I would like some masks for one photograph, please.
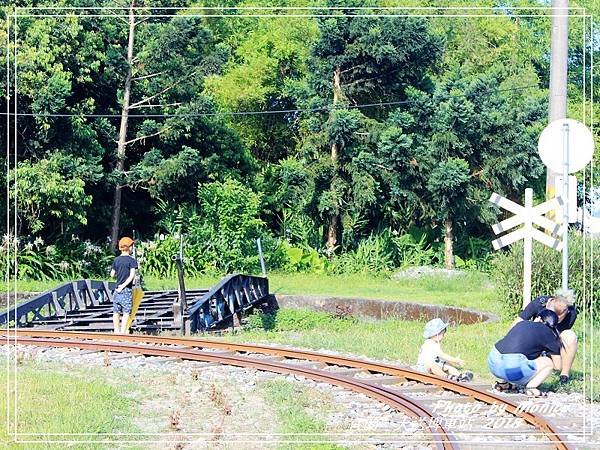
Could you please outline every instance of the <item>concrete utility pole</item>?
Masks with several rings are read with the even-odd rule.
[[[549,122],[559,119],[566,118],[567,106],[567,77],[568,43],[568,0],[552,0],[552,14],[551,47],[550,81],[549,92]],[[555,178],[557,174],[548,168],[546,180],[546,200],[555,197]]]

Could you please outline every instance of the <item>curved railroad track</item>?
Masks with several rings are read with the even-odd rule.
[[[535,430],[527,431],[532,434],[541,433],[549,440],[554,449],[573,449],[560,434],[557,427],[541,416],[521,408],[515,403],[485,390],[432,375],[425,374],[405,367],[317,352],[262,345],[234,343],[203,339],[136,335],[117,335],[106,333],[94,333],[20,329],[2,333],[5,343],[50,347],[61,347],[135,353],[148,356],[160,356],[207,362],[211,362],[284,374],[292,374],[338,386],[368,395],[421,422],[431,437],[432,447],[439,449],[458,449],[457,440],[443,424],[444,420],[421,401],[401,391],[430,393],[430,388],[457,393],[457,397],[446,400],[475,401],[494,406],[498,410],[504,411],[522,419]],[[324,370],[303,367],[292,362],[297,360],[311,362],[324,366]],[[384,385],[391,380],[397,383],[416,383],[405,389],[392,388]],[[338,368],[356,376],[344,376],[329,369]],[[367,373],[376,377],[360,378],[357,372]],[[482,435],[489,434],[490,430],[479,430]],[[241,354],[258,355],[252,357]]]

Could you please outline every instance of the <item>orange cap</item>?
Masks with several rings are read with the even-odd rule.
[[[130,248],[134,243],[134,240],[128,237],[124,237],[120,239],[118,243],[118,246],[120,250],[126,250]]]

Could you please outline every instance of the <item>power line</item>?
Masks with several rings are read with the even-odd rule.
[[[507,9],[516,10],[551,10],[551,6],[451,6],[438,7],[434,6],[200,6],[178,7],[152,6],[134,6],[133,9],[138,10],[145,9],[187,11],[194,10],[441,10],[503,10]],[[132,6],[85,6],[81,7],[69,6],[45,6],[41,5],[36,7],[22,6],[17,6],[15,10],[28,10],[32,9],[37,10],[129,10]],[[561,10],[586,10],[581,6],[569,6],[555,8]]]
[[[344,105],[340,106],[330,105],[312,108],[300,108],[277,110],[228,111],[205,112],[178,114],[129,114],[128,118],[174,118],[178,117],[185,118],[203,117],[226,116],[247,116],[266,115],[323,112],[337,110],[397,106],[419,102],[419,100],[403,100],[397,101],[371,103],[352,105]],[[69,117],[92,118],[121,118],[121,114],[85,114],[63,113],[12,113],[0,112],[0,115],[5,115],[21,117],[53,117],[62,118]],[[503,89],[491,89],[486,91],[469,94],[448,95],[439,100],[442,101],[457,98],[465,98],[493,93],[511,92],[520,91],[539,87],[533,83],[532,85]]]

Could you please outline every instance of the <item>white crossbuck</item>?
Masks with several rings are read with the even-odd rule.
[[[495,234],[501,234],[519,225],[523,224],[524,226],[493,241],[492,244],[495,250],[511,244],[521,239],[530,237],[556,250],[560,251],[562,247],[562,241],[551,236],[533,227],[534,224],[546,230],[554,236],[562,235],[562,226],[543,216],[544,214],[563,206],[563,201],[561,197],[556,197],[549,201],[545,202],[533,207],[532,202],[527,201],[528,196],[526,191],[526,201],[524,207],[506,198],[494,193],[489,197],[491,202],[515,215],[492,226],[492,229]]]
[[[522,206],[493,192],[489,201],[516,215],[492,226],[494,234],[501,234],[522,224],[522,227],[500,237],[492,242],[493,246],[496,250],[522,239],[524,243],[523,274],[523,308],[531,301],[532,243],[534,239],[556,250],[561,251],[563,245],[562,241],[553,237],[563,232],[563,227],[547,218],[543,215],[564,205],[562,197],[557,197],[533,207],[533,190],[529,187],[525,192],[525,204]],[[537,229],[534,225],[551,232],[551,236]]]

